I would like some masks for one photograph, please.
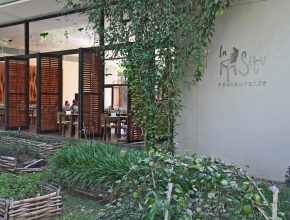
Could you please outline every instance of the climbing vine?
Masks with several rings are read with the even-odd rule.
[[[104,34],[105,44],[109,47],[113,47],[116,54],[126,57],[122,64],[129,88],[130,97],[132,101],[132,110],[135,119],[135,123],[143,129],[144,133],[145,144],[148,149],[155,148],[158,141],[163,140],[168,151],[174,152],[174,141],[176,120],[181,109],[181,92],[180,88],[185,81],[195,83],[202,79],[207,48],[213,35],[216,17],[222,14],[224,10],[230,6],[230,0],[106,0],[64,0],[67,9],[86,9],[82,12],[88,16],[90,27],[100,34]],[[105,14],[105,28],[102,28],[101,16]]]

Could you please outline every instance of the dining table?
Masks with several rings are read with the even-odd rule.
[[[117,124],[117,138],[121,138],[121,129],[122,123],[127,123],[128,117],[127,115],[107,115],[104,117],[105,125],[110,124],[112,123]],[[104,129],[105,134],[104,135],[106,138],[106,129]]]

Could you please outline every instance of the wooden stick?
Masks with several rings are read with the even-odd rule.
[[[153,187],[156,188],[156,184],[153,171],[152,169],[151,172],[153,183]]]
[[[36,161],[31,163],[31,164],[28,165],[23,168],[30,168],[32,166],[44,161],[43,159],[40,159]]]
[[[49,198],[49,197],[56,196],[57,194],[55,191],[54,193],[46,194],[48,195],[32,198],[27,199],[16,201],[15,201],[10,205],[13,207],[16,205],[26,203],[24,202],[38,201]]]
[[[173,183],[168,183],[168,189],[167,193],[166,200],[168,204],[169,206],[170,204],[172,191],[173,187]],[[168,220],[169,214],[169,212],[167,208],[165,211],[165,215],[164,220]]]
[[[275,191],[273,193],[273,200],[272,209],[273,207],[272,214],[272,220],[277,220],[278,218],[277,219],[278,215],[277,217],[278,207],[278,196],[279,192],[278,188],[275,187]]]
[[[266,199],[264,195],[256,184],[251,177],[247,176],[247,177],[250,181],[256,188],[258,192],[263,199],[266,203],[272,212],[272,207],[269,203],[267,199]]]
[[[267,217],[266,213],[263,211],[265,210],[263,210],[259,207],[255,205],[255,206],[258,210],[263,216],[266,220],[270,220],[269,217]]]
[[[5,213],[4,218],[6,220],[8,220],[9,216],[8,217],[9,210],[10,202],[11,201],[7,200],[6,201]]]

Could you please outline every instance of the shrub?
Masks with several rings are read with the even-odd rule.
[[[113,193],[121,195],[108,205],[106,211],[99,213],[98,219],[164,219],[166,210],[168,211],[169,219],[254,219],[263,219],[261,212],[267,211],[267,207],[264,204],[256,187],[242,170],[216,159],[208,157],[198,158],[192,155],[178,155],[174,157],[170,155],[166,155],[159,153],[152,153],[149,157],[142,159],[135,165],[131,167],[130,171],[122,180]],[[169,194],[171,198],[170,204],[166,198],[167,196],[169,183],[173,184],[172,193]]]
[[[3,199],[12,199],[16,200],[19,199],[23,199],[33,197],[42,192],[46,190],[42,189],[41,184],[49,178],[49,174],[47,173],[40,173],[30,174],[18,176],[12,175],[13,174],[0,173],[0,198]]]
[[[133,164],[136,164],[139,159],[145,157],[145,153],[140,151],[123,148],[116,145],[112,145],[95,142],[83,142],[81,143],[71,143],[66,147],[57,152],[54,156],[50,158],[50,167],[55,175],[62,181],[69,184],[85,187],[110,187],[127,174]]]
[[[281,218],[281,219],[286,220],[290,220],[290,188],[281,186],[279,188],[279,192],[278,196],[279,200],[278,207],[278,211]],[[260,188],[267,199],[269,201],[273,201],[273,192],[270,190],[268,185],[262,183],[262,184],[259,185]]]
[[[289,165],[287,172],[285,176],[285,183],[287,187],[290,187],[290,167]]]

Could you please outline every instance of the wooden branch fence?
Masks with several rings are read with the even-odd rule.
[[[13,157],[0,156],[0,170],[2,170],[8,172],[15,172],[15,171],[17,167],[17,159]]]
[[[28,146],[29,149],[36,153],[39,158],[42,158],[39,160],[34,160],[29,162],[25,164],[18,164],[17,160],[18,159],[14,157],[4,156],[0,155],[0,171],[10,172],[17,173],[21,173],[34,172],[43,171],[43,169],[41,168],[37,168],[31,166],[37,166],[37,164],[41,164],[41,162],[46,162],[47,158],[58,150],[64,146],[64,144],[60,142],[59,142],[52,144],[47,143],[28,140],[21,138],[12,137],[0,136],[0,143],[8,145],[17,145]]]
[[[60,189],[54,189],[55,191],[46,195],[42,196],[38,196],[31,198],[16,201],[0,199],[0,220],[35,220],[52,217],[61,214],[62,210],[62,201]],[[45,188],[52,190],[51,186],[46,186]]]

